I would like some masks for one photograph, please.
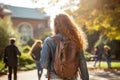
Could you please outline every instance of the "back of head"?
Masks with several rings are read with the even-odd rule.
[[[40,40],[36,40],[35,42],[36,46],[42,47],[42,41]]]
[[[34,44],[33,44],[29,53],[31,56],[32,52],[33,51],[37,48],[42,48],[42,41],[40,40],[36,40]]]
[[[65,36],[68,37],[71,41],[75,42],[79,49],[80,48],[81,50],[84,49],[87,43],[85,37],[85,36],[82,30],[79,28],[78,27],[71,18],[70,16],[65,13],[61,13],[57,15],[56,16],[54,20],[54,32],[55,34],[60,33]]]
[[[15,42],[15,38],[10,38],[10,44],[14,44]]]
[[[98,46],[94,47],[98,50],[99,50],[99,47]]]
[[[56,16],[54,20],[54,29],[55,29],[55,34],[60,33],[63,34],[67,36],[67,32],[69,33],[69,29],[72,28],[73,23],[71,22],[70,17],[67,14],[62,13],[57,15]],[[66,32],[66,31],[68,31]]]
[[[110,50],[110,48],[107,44],[106,46],[105,44],[104,49]]]

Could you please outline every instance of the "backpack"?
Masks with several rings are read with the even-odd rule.
[[[71,78],[76,76],[77,74],[78,69],[79,65],[79,57],[77,51],[78,51],[77,47],[76,47],[74,42],[70,41],[70,40],[65,38],[61,39],[56,36],[55,38],[54,36],[54,39],[57,44],[55,54],[53,65],[54,65],[54,69],[57,75],[63,78]]]

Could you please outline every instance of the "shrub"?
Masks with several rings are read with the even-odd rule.
[[[19,57],[18,64],[18,69],[21,70],[31,70],[36,68],[35,63],[31,56],[30,55],[26,53],[21,53],[23,54]],[[4,65],[3,61],[0,61],[0,75],[7,74],[8,69],[7,68],[5,69],[4,67],[5,63]]]
[[[22,53],[28,53],[30,49],[30,46],[26,45],[27,46],[23,46],[22,51]]]
[[[20,67],[25,66],[31,64],[35,63],[34,62],[34,61],[30,55],[25,53],[22,53],[21,57],[19,59],[19,65]]]
[[[89,52],[85,52],[84,56],[85,54],[85,59],[88,61],[93,60],[94,55],[90,54]]]
[[[0,62],[0,75],[5,74],[7,74],[7,69],[5,68],[4,67],[5,64],[1,61]]]
[[[4,49],[9,43],[9,38],[11,37],[15,37],[17,40],[16,44],[18,42],[19,42],[20,37],[17,31],[14,30],[11,25],[11,21],[10,17],[4,17],[2,20],[0,17],[0,61],[2,59],[4,51]]]
[[[19,70],[24,71],[31,70],[36,68],[35,64],[29,64],[31,65],[22,66],[24,67],[19,67]]]

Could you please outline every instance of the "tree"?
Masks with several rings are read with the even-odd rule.
[[[1,53],[1,56],[4,51],[5,46],[7,45],[9,41],[9,37],[10,37],[7,31],[7,26],[6,28],[7,24],[5,22],[7,21],[4,19],[5,20],[1,19],[0,20],[0,55]]]
[[[19,34],[17,34],[17,32],[12,28],[11,24],[11,20],[10,16],[5,16],[2,20],[0,17],[0,58],[1,60],[3,56],[2,56],[4,52],[4,48],[9,44],[9,39],[10,37],[14,37],[18,39],[16,40],[19,40]]]
[[[120,16],[120,0],[67,0],[70,1],[63,5],[58,6],[60,7],[58,8],[63,10],[72,16],[75,21],[78,25],[79,27],[83,27],[82,28],[85,32],[87,34],[89,43],[90,43],[89,50],[93,47],[98,45],[102,45],[102,48],[104,44],[108,44],[108,42],[110,42],[114,40],[116,41],[120,41],[120,18],[119,20]],[[50,0],[48,5],[47,7],[51,6],[55,6],[59,4],[62,0]]]
[[[120,0],[89,0],[91,1],[87,0],[70,0],[66,1],[60,0],[50,0],[44,3],[48,5],[46,6],[42,6],[40,10],[42,10],[46,11],[47,7],[49,10],[51,7],[55,7],[56,10],[59,9],[63,11],[65,11],[71,15],[75,20],[79,26],[86,25],[86,31],[88,34],[92,32],[93,34],[93,31],[101,31],[100,34],[103,35],[107,36],[110,40],[116,39],[114,40],[120,40],[120,32],[119,34],[120,28],[120,19],[119,21],[120,13]],[[38,3],[40,1],[38,0],[37,0]],[[36,0],[35,0],[35,2],[36,4]],[[43,0],[41,3],[42,4]],[[54,9],[53,11],[55,11]],[[63,2],[65,3],[62,3]]]
[[[73,12],[69,12],[75,19],[78,24],[80,25],[83,24],[81,25],[86,25],[87,31],[85,32],[101,31],[100,34],[103,35],[107,36],[109,39],[114,40],[112,39],[119,40],[120,40],[120,32],[119,34],[120,28],[120,18],[119,20],[120,14],[120,0],[90,0],[92,1],[86,0],[81,0],[80,4],[77,6],[79,6],[79,10],[78,8],[77,10]]]

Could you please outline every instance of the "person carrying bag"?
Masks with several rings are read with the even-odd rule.
[[[87,41],[85,37],[83,31],[79,29],[68,15],[64,13],[59,13],[61,14],[56,15],[54,21],[54,35],[50,37],[47,37],[44,41],[42,51],[40,62],[43,69],[47,69],[48,71],[47,76],[48,80],[77,80],[78,76],[78,72],[80,73],[79,78],[79,80],[80,80],[80,77],[83,80],[89,80],[89,76],[86,61],[84,55],[84,51],[87,44]]]

